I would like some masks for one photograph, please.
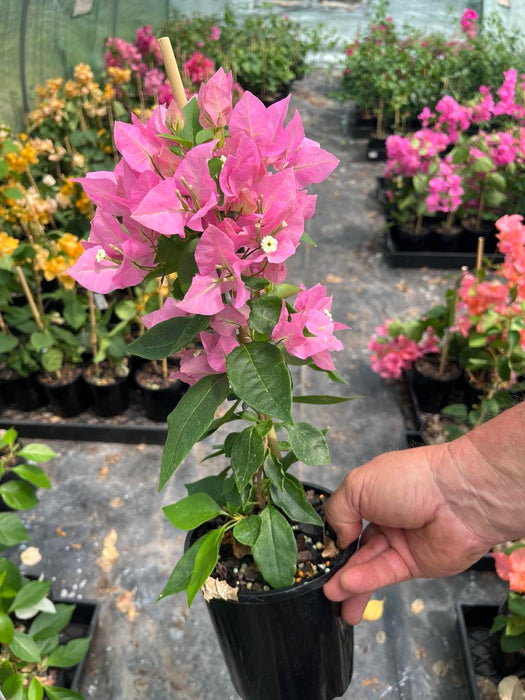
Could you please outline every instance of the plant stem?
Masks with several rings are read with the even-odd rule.
[[[421,234],[423,215],[421,214],[420,213],[417,217],[415,231],[416,236]]]
[[[484,193],[485,195],[484,189],[481,194],[478,209],[475,226],[475,231],[479,233],[481,225],[482,218],[482,214],[484,210],[484,200],[485,202]]]
[[[161,371],[162,377],[165,381],[168,377],[168,362],[166,357],[161,359]],[[162,309],[163,305],[162,290],[162,278],[160,278],[158,290],[158,301],[159,309]]]
[[[8,327],[5,322],[1,313],[0,314],[0,331],[7,335],[10,335],[10,332]]]
[[[17,274],[23,290],[29,305],[34,319],[40,331],[44,331],[44,325],[39,311],[22,269],[20,266],[16,266]]]
[[[445,333],[444,345],[443,346],[440,358],[439,372],[439,376],[443,376],[446,366],[448,359],[449,352],[450,346],[450,335],[448,329]]]
[[[100,375],[100,369],[99,364],[95,362],[95,358],[98,354],[97,331],[94,296],[92,291],[88,291],[89,316],[90,318],[90,340],[93,357],[93,362],[95,370],[95,374],[98,378]]]

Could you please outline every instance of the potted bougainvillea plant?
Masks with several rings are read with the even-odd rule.
[[[491,554],[495,560],[496,571],[500,578],[509,582],[509,592],[506,600],[494,620],[491,631],[499,641],[499,647],[504,656],[496,656],[496,664],[505,671],[514,672],[519,666],[523,670],[525,663],[525,542],[519,541],[510,545],[505,551]]]
[[[175,567],[160,598],[186,590],[189,604],[202,587],[232,679],[240,695],[251,700],[310,697],[325,700],[343,695],[352,674],[352,630],[322,593],[322,584],[350,552],[340,553],[323,516],[324,489],[303,484],[288,471],[296,461],[318,466],[330,461],[325,431],[293,418],[292,403],[334,404],[348,399],[327,395],[297,396],[293,393],[292,365],[305,365],[338,379],[331,353],[343,348],[335,333],[347,327],[331,319],[331,298],[319,283],[308,289],[286,283],[286,263],[302,242],[311,242],[304,232],[305,221],[314,215],[315,197],[307,193],[307,185],[323,181],[335,168],[338,160],[306,136],[298,112],[285,122],[290,97],[267,107],[248,91],[232,108],[232,76],[220,68],[189,102],[164,56],[177,102],[156,109],[147,122],[115,123],[114,140],[121,157],[113,172],[90,172],[80,182],[97,208],[84,253],[69,272],[78,282],[97,293],[135,285],[150,276],[172,279],[171,290],[161,309],[143,316],[147,331],[129,346],[130,351],[151,361],[177,356],[179,363],[174,375],[191,386],[168,417],[168,435],[159,472],[161,489],[197,443],[215,433],[214,456],[222,461],[217,474],[187,485],[188,497],[163,509],[173,526],[190,531],[184,556]],[[236,430],[227,433],[224,427],[233,421]]]

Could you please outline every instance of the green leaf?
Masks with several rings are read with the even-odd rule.
[[[187,588],[190,582],[197,553],[206,535],[203,535],[191,545],[178,562],[174,568],[165,587],[159,595],[158,600],[160,600],[171,595],[181,592]]]
[[[10,617],[4,612],[0,612],[0,643],[5,644],[9,644],[12,642],[14,634],[14,625]]]
[[[177,280],[183,293],[187,292],[191,285],[194,275],[198,273],[198,268],[195,259],[195,252],[199,239],[196,238],[189,241],[183,249],[181,254],[177,271],[178,276]]]
[[[317,427],[305,422],[300,422],[288,428],[288,434],[292,450],[299,460],[308,465],[316,466],[326,464],[330,462],[330,456],[326,439],[323,433]]]
[[[199,121],[199,109],[196,97],[191,98],[182,109],[184,116],[184,126],[177,134],[177,138],[190,142],[194,145],[196,145],[196,135],[202,128]]]
[[[0,549],[8,548],[28,539],[28,534],[22,522],[15,514],[9,513],[0,513]]]
[[[23,586],[18,592],[9,609],[10,613],[19,609],[33,607],[48,594],[52,583],[44,580],[40,581],[31,581]]]
[[[155,325],[126,347],[130,353],[149,360],[158,360],[168,357],[184,347],[194,340],[197,335],[209,325],[209,317],[205,316],[195,315],[196,316],[171,318]]]
[[[5,588],[10,588],[13,592],[11,597],[15,596],[17,591],[22,587],[22,578],[18,567],[9,560],[1,556],[0,561],[0,575],[4,579],[0,587],[2,590],[2,596],[5,597]]]
[[[22,448],[18,454],[22,458],[35,462],[41,463],[46,462],[58,456],[51,448],[44,444],[40,443],[30,443]]]
[[[28,687],[28,700],[42,700],[44,691],[42,686],[40,682],[39,682],[37,678],[33,678],[30,683]]]
[[[313,404],[324,405],[337,404],[361,398],[363,398],[362,396],[342,397],[327,395],[306,395],[302,396],[293,396],[293,402],[296,403]]]
[[[489,633],[490,635],[505,628],[507,621],[507,615],[497,615],[494,619],[491,627]]]
[[[315,248],[317,247],[317,244],[313,241],[309,235],[304,232],[302,233],[300,241],[304,242],[311,246]]]
[[[231,453],[231,464],[237,489],[241,492],[248,483],[253,475],[261,465],[264,458],[265,448],[263,439],[257,429],[257,426],[252,426],[243,430],[234,442]]]
[[[212,497],[205,493],[194,493],[186,497],[176,503],[163,507],[164,514],[171,523],[177,528],[184,530],[191,530],[219,515],[223,513],[222,509],[219,505]]]
[[[510,590],[508,598],[508,606],[510,611],[516,615],[521,616],[525,620],[525,597],[521,594],[511,591]]]
[[[515,636],[520,635],[525,632],[525,618],[520,615],[512,614],[508,616],[507,624],[505,630],[505,634],[511,636]]]
[[[65,644],[58,647],[48,656],[47,662],[50,667],[67,668],[77,665],[83,659],[87,652],[90,642],[90,637],[74,639]]]
[[[442,409],[441,413],[446,416],[449,416],[458,420],[464,421],[468,419],[468,407],[464,404],[450,404]]]
[[[204,377],[188,389],[167,419],[168,429],[168,435],[162,456],[159,489],[160,491],[182,461],[187,455],[195,443],[199,441],[212,423],[216,409],[221,405],[228,395],[229,391],[229,384],[226,375],[209,375]]]
[[[13,641],[8,645],[13,654],[23,661],[34,663],[38,663],[41,659],[40,651],[34,640],[28,635],[24,633],[15,631],[13,637]]]
[[[13,350],[18,345],[18,341],[16,337],[12,335],[8,335],[7,333],[2,332],[0,335],[0,354],[5,354]]]
[[[37,505],[38,499],[36,496],[34,486],[24,481],[12,480],[0,485],[0,496],[9,507],[14,510],[27,510],[32,508]]]
[[[59,634],[55,634],[42,640],[35,640],[40,650],[42,657],[46,656],[50,653],[59,645],[60,641]]]
[[[300,291],[300,287],[290,284],[286,283],[282,283],[275,286],[270,293],[270,296],[274,296],[280,299],[285,299],[296,294]]]
[[[51,347],[46,350],[42,355],[41,360],[43,368],[48,372],[56,372],[60,370],[63,364],[64,360],[64,353],[60,349],[55,347]]]
[[[11,674],[5,681],[2,685],[2,690],[3,692],[9,700],[24,700],[24,692],[22,676],[19,674]]]
[[[12,427],[7,430],[4,433],[0,438],[0,448],[7,446],[12,447],[17,439],[18,435],[17,431]]]
[[[224,505],[222,498],[225,475],[212,475],[185,485],[189,495],[196,493],[206,493],[220,505]]]
[[[64,304],[63,313],[64,318],[70,327],[77,331],[83,326],[87,318],[87,312],[85,307],[79,299],[75,296],[74,298],[70,299]]]
[[[47,489],[51,488],[51,483],[47,474],[42,468],[32,464],[21,464],[12,468],[11,470],[23,479],[37,487]]]
[[[278,297],[272,296],[263,296],[257,298],[250,303],[251,310],[250,317],[250,326],[256,331],[269,337],[271,337],[272,332],[279,319],[283,302]]]
[[[160,235],[157,241],[157,245],[156,262],[160,263],[162,274],[167,275],[177,271],[182,251],[187,244],[187,240],[176,236],[164,236]]]
[[[37,331],[32,333],[30,337],[31,343],[35,349],[35,350],[40,351],[51,346],[55,343],[55,339],[51,332],[47,330],[42,331]]]
[[[194,565],[190,581],[187,588],[188,607],[190,606],[195,596],[199,590],[213,571],[217,563],[218,559],[219,551],[224,529],[220,528],[206,533],[202,539],[202,542],[196,554]]]
[[[294,422],[291,413],[292,396],[290,374],[282,354],[278,348],[268,343],[258,341],[241,345],[233,350],[226,358],[227,373],[232,387],[237,396],[255,410],[264,413],[281,420],[290,425]]]
[[[480,173],[488,173],[494,168],[494,164],[492,160],[489,156],[481,156],[474,161],[473,166],[474,172]]]
[[[501,647],[504,652],[509,653],[517,652],[525,647],[525,631],[521,634],[516,636],[510,636],[504,633],[501,638]]]
[[[24,198],[24,195],[23,191],[16,187],[11,187],[4,190],[3,191],[3,195],[7,198],[13,199],[15,200],[19,200]]]
[[[76,606],[73,604],[55,604],[55,613],[41,612],[33,621],[29,630],[29,634],[37,641],[43,640],[56,634],[63,630],[68,625],[70,621]]]
[[[120,301],[119,301],[115,307],[115,313],[118,318],[123,321],[131,321],[137,314],[137,307],[134,301],[130,299],[125,299]]]
[[[282,509],[289,518],[295,521],[314,525],[323,526],[323,521],[311,504],[307,501],[303,486],[296,478],[290,475],[286,474],[283,483],[283,489],[281,490],[272,484],[271,491],[272,499],[275,505]]]
[[[56,686],[45,686],[45,692],[49,700],[84,700],[83,696],[78,693],[73,691],[69,689],[63,688]]]
[[[261,521],[258,515],[249,515],[249,516],[239,521],[233,529],[233,535],[239,543],[252,547],[259,536],[261,528]]]
[[[294,580],[297,561],[297,549],[294,534],[288,520],[275,508],[269,505],[260,513],[261,530],[258,538],[252,547],[252,552],[256,563],[266,581],[274,588],[281,588],[292,584]]]
[[[508,358],[505,356],[501,356],[497,358],[496,365],[497,372],[499,376],[503,381],[508,382],[511,376],[511,369]]]

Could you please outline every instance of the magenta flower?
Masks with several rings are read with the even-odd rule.
[[[210,32],[210,40],[214,42],[219,40],[222,32],[220,28],[216,25],[212,25]]]

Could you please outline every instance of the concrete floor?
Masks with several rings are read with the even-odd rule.
[[[54,593],[67,597],[99,600],[101,607],[100,622],[86,669],[83,692],[88,700],[234,700],[237,696],[231,684],[200,595],[189,612],[183,595],[154,603],[182,549],[184,535],[175,531],[161,513],[161,507],[185,495],[184,483],[219,471],[213,460],[199,463],[207,449],[197,446],[159,496],[156,491],[161,453],[159,446],[62,442],[50,442],[60,456],[48,466],[54,489],[41,495],[40,505],[26,517],[32,542],[43,553],[42,563],[27,570],[54,578]],[[331,99],[324,77],[315,74],[295,86],[293,104],[302,115],[306,133],[340,158],[342,164],[326,183],[318,186],[317,214],[307,230],[319,247],[315,249],[303,247],[289,266],[289,281],[311,285],[322,280],[334,296],[333,317],[352,326],[344,335],[345,348],[336,359],[339,370],[349,382],[347,387],[333,385],[343,395],[361,394],[364,398],[334,407],[300,407],[301,418],[330,426],[331,467],[300,467],[294,470],[298,476],[334,489],[349,470],[381,452],[403,447],[403,420],[397,391],[370,371],[366,346],[371,332],[384,318],[401,312],[426,308],[446,287],[451,275],[443,271],[391,269],[381,253],[382,216],[375,199],[375,181],[383,166],[364,162],[365,142],[353,142],[340,126],[347,109]],[[450,580],[410,582],[378,593],[385,601],[384,618],[357,626],[354,679],[344,698],[399,698],[403,699],[444,698],[455,700],[466,697],[454,629],[454,600],[479,601],[497,599],[504,589],[493,574],[468,572]],[[294,376],[299,389],[328,394],[325,377],[305,370]]]

